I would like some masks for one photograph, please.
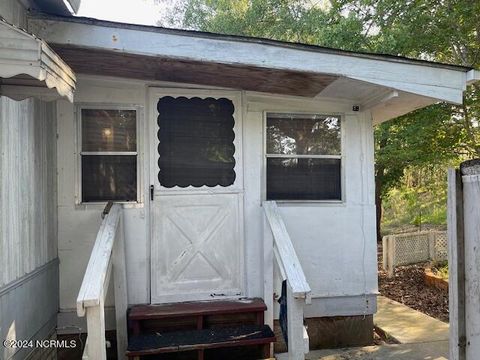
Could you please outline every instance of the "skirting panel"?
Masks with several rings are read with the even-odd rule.
[[[39,340],[48,339],[55,330],[58,307],[59,282],[58,277],[58,259],[55,259],[10,284],[0,289],[0,339],[11,340]],[[32,349],[26,349],[20,350],[8,347],[2,347],[0,350],[0,358],[5,360],[10,359],[24,359],[32,353]]]
[[[365,316],[345,316],[314,318],[306,318],[305,323],[309,337],[310,350],[345,347],[364,346],[373,344],[373,315]],[[274,329],[277,340],[274,346],[275,353],[286,352],[286,348],[280,328],[278,320],[275,320]]]

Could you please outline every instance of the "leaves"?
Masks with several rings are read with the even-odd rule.
[[[324,46],[354,51],[372,52],[403,56],[480,68],[480,1],[472,0],[294,0],[182,0],[181,4],[171,16],[171,23],[179,22],[186,28],[220,33],[259,37]],[[404,180],[405,172],[409,169],[447,163],[453,159],[480,157],[480,84],[469,86],[465,93],[464,104],[459,106],[442,103],[414,112],[378,126],[375,131],[376,161],[377,208],[381,209],[382,197]]]

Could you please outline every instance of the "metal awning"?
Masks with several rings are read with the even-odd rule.
[[[76,80],[75,75],[71,68],[42,40],[0,18],[0,94],[14,98],[18,100],[34,96],[49,99],[60,96],[68,98],[72,103]]]

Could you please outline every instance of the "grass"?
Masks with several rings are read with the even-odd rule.
[[[442,279],[447,280],[448,280],[449,274],[448,267],[448,263],[445,261],[441,262],[439,262],[432,264],[432,270],[434,274],[441,277]]]

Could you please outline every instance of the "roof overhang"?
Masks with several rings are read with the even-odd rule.
[[[262,39],[239,37],[110,22],[83,18],[41,16],[29,19],[30,28],[47,40],[58,53],[79,73],[111,76],[218,86],[271,93],[318,98],[341,98],[372,111],[374,122],[378,123],[439,101],[461,104],[468,81],[476,81],[478,75],[469,68],[390,56],[355,53],[306,45],[285,43]]]
[[[49,100],[59,96],[68,98],[72,103],[76,79],[73,71],[45,42],[19,28],[0,19],[0,94],[19,100],[29,97],[38,96]]]
[[[66,16],[70,16],[78,12],[80,6],[81,0],[19,0],[25,3],[26,8],[36,11],[40,11],[51,14]]]

